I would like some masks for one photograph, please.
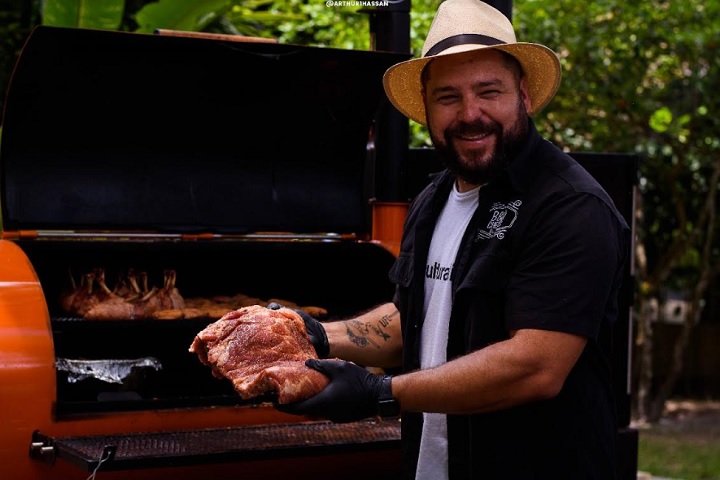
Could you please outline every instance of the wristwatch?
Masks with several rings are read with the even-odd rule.
[[[400,413],[400,405],[396,398],[392,396],[391,381],[392,377],[389,375],[385,375],[382,380],[380,394],[378,400],[378,414],[382,417],[389,417],[398,416]]]

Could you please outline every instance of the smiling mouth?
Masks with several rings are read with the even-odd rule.
[[[465,132],[454,136],[454,141],[460,148],[481,148],[489,146],[495,132],[487,132],[473,133]]]
[[[469,134],[457,135],[456,138],[463,141],[479,141],[484,139],[490,136],[492,134],[489,132],[483,132],[485,133],[481,133],[470,135]]]

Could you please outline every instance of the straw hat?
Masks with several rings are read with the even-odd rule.
[[[389,68],[384,75],[383,80],[385,91],[389,99],[398,110],[409,118],[421,124],[426,125],[426,116],[422,93],[421,73],[423,69],[435,56],[455,54],[472,50],[491,49],[502,50],[515,57],[520,63],[524,71],[532,104],[529,114],[531,116],[538,112],[549,103],[555,94],[560,83],[561,69],[557,55],[549,48],[539,44],[518,42],[510,20],[501,12],[480,0],[447,0],[441,3],[431,25],[422,52],[422,57],[399,63]]]

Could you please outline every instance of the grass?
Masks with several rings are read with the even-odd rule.
[[[639,429],[638,472],[646,472],[655,477],[686,480],[720,480],[720,403],[712,402],[705,404],[679,404],[656,425]]]
[[[641,430],[639,441],[638,467],[641,472],[648,472],[657,477],[687,480],[720,480],[720,441],[708,442],[702,439],[690,438],[683,434],[655,433]]]

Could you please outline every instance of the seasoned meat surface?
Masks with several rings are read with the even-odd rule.
[[[245,400],[270,392],[277,392],[279,403],[290,403],[306,399],[322,390],[329,382],[324,375],[304,365],[305,360],[318,357],[308,338],[302,318],[294,311],[288,308],[273,310],[256,304],[230,312],[198,333],[188,350],[197,354],[201,362],[209,366],[216,377],[230,380],[238,394]]]

